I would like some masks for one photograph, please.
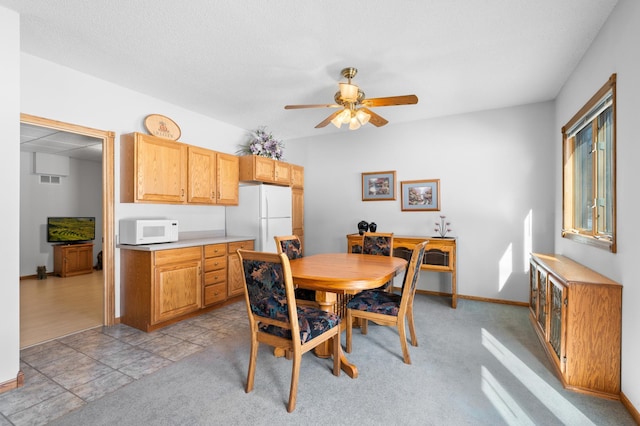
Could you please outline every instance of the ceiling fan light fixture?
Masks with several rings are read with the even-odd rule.
[[[356,130],[362,126],[356,117],[357,116],[355,116],[351,118],[349,125],[349,129],[352,130]]]
[[[342,122],[341,117],[340,119],[339,115],[335,117],[331,120],[331,123],[338,128],[341,128]]]
[[[345,108],[338,116],[343,124],[347,124],[350,122],[351,118],[351,112],[350,110]]]
[[[371,117],[371,115],[361,109],[357,111],[355,115],[357,119],[361,125],[364,125],[368,123]]]
[[[340,89],[340,93],[341,97],[344,102],[356,102],[358,98],[358,94],[359,90],[358,86],[348,83],[339,83]]]

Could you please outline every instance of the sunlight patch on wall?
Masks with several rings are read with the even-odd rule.
[[[483,346],[512,374],[530,391],[532,395],[536,398],[563,424],[571,425],[596,426],[593,422],[532,370],[489,332],[483,328],[481,332],[482,342]],[[515,413],[519,412],[519,407],[513,402],[511,397],[501,400],[502,405],[509,405],[509,408]],[[509,395],[508,390],[503,390],[507,396]],[[495,407],[501,412],[503,407]]]
[[[523,259],[524,273],[528,275],[530,263],[529,262],[530,254],[532,251],[532,220],[533,222],[532,214],[532,210],[530,210],[525,218],[524,222],[523,237]]]
[[[499,262],[499,291],[501,291],[511,275],[513,271],[513,247],[510,242],[505,252],[502,256]]]

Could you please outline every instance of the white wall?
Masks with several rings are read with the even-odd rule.
[[[638,161],[640,157],[640,146],[637,135],[637,129],[640,93],[640,60],[637,44],[640,39],[640,3],[636,0],[620,0],[596,39],[564,86],[557,99],[555,129],[560,129],[588,100],[607,80],[612,73],[617,73],[617,115],[616,119],[617,141],[617,222],[618,252],[613,254],[560,237],[562,182],[558,177],[555,187],[555,197],[558,208],[555,217],[555,250],[623,284],[622,352],[622,390],[636,408],[640,409],[640,342],[637,335],[640,324],[640,311],[637,306],[640,296],[637,265],[640,256],[638,214],[640,207],[637,185],[640,180]],[[562,158],[560,131],[555,133],[556,170],[560,170]]]
[[[121,134],[137,131],[146,133],[142,122],[148,114],[159,113],[172,118],[181,128],[181,142],[234,154],[247,137],[246,130],[235,127],[154,98],[136,92],[33,56],[22,53],[21,58],[21,112],[50,119],[102,130],[114,131],[116,135],[115,154],[115,233],[119,232],[117,225],[120,218],[135,217],[168,217],[180,221],[180,231],[211,230],[224,230],[224,207],[212,206],[190,206],[120,203],[119,180],[120,161],[119,138]],[[118,302],[120,296],[119,249],[115,251],[115,297]],[[120,305],[116,302],[116,317],[120,316]],[[19,138],[14,142],[18,146]]]
[[[19,126],[20,112],[20,58],[19,15],[0,6],[0,57],[2,61],[0,68],[0,125],[3,134],[2,145],[3,165],[0,169],[0,182],[3,182],[3,204],[0,210],[0,223],[5,224],[3,232],[3,243],[0,247],[0,268],[3,277],[0,287],[0,383],[15,383],[19,370],[19,308],[20,304],[19,289],[19,251],[17,247],[19,243],[19,179],[19,142],[20,130]]]
[[[21,152],[20,187],[20,276],[35,275],[37,266],[46,265],[48,273],[53,271],[53,243],[48,243],[46,237],[47,216],[92,216],[96,218],[96,237],[94,241],[93,261],[95,265],[97,253],[102,250],[102,195],[103,191],[102,178],[102,165],[98,162],[69,158],[69,174],[60,178],[60,184],[40,184],[40,176],[33,173],[33,153]]]
[[[452,235],[458,237],[458,293],[464,295],[524,302],[528,301],[528,256],[531,251],[548,252],[553,250],[553,195],[554,163],[548,154],[554,150],[553,103],[542,103],[518,107],[461,115],[405,124],[391,124],[381,128],[366,127],[356,131],[344,131],[336,135],[313,137],[288,142],[285,154],[290,161],[305,165],[305,249],[307,253],[346,250],[346,234],[357,232],[357,223],[362,220],[377,222],[379,232],[393,232],[397,235],[435,235],[434,224],[442,213],[451,223]],[[441,187],[441,212],[401,212],[400,181],[439,179]],[[361,173],[394,170],[397,174],[397,201],[361,201]],[[449,274],[422,273],[419,288],[450,292]]]

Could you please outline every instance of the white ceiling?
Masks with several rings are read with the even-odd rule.
[[[87,136],[60,131],[39,126],[21,123],[21,151],[26,152],[39,152],[66,156],[82,160],[102,162],[102,144],[103,140]]]
[[[98,77],[248,130],[265,125],[281,139],[349,131],[329,126],[319,130],[313,127],[335,110],[325,109],[283,110],[285,104],[333,103],[341,68],[352,66],[360,70],[354,80],[369,98],[413,94],[419,97],[418,105],[383,107],[374,110],[392,124],[453,114],[553,100],[614,7],[618,0],[295,0],[189,0],[112,0],[99,2],[82,0],[0,0],[0,4],[21,13],[21,48],[25,52]]]

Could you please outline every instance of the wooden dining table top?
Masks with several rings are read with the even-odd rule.
[[[326,253],[312,255],[290,260],[290,266],[294,282],[299,288],[337,293],[351,293],[378,287],[389,281],[398,273],[406,268],[407,260],[398,257],[369,255],[350,253]]]

